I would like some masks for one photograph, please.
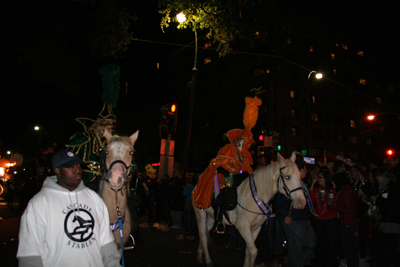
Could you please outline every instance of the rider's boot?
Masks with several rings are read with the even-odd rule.
[[[216,232],[219,234],[224,234],[225,232],[225,225],[222,223],[224,211],[222,208],[220,208],[218,213],[217,222]]]

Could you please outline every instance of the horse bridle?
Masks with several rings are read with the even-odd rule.
[[[299,187],[292,190],[289,189],[285,181],[287,178],[287,180],[290,179],[290,176],[284,176],[282,172],[283,169],[287,167],[285,166],[280,168],[280,172],[279,176],[277,180],[277,186],[279,190],[279,181],[282,180],[282,186],[285,191],[286,194],[288,198],[292,201],[292,199],[291,194],[296,191],[301,190],[302,190],[302,187],[300,185]]]
[[[123,165],[126,169],[126,174],[125,172],[126,178],[126,179],[124,183],[124,186],[128,184],[132,178],[134,173],[135,173],[137,166],[134,160],[134,152],[132,151],[131,150],[130,154],[132,157],[131,165],[130,163],[128,167],[122,160],[117,160],[111,163],[109,168],[107,168],[106,162],[106,158],[108,154],[108,151],[105,150],[107,146],[105,146],[103,152],[104,150],[105,155],[102,160],[103,164],[103,175],[102,179],[107,181],[108,182],[110,181],[105,177],[108,176],[110,171],[115,164],[119,163]]]

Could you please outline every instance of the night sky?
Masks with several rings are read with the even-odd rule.
[[[6,1],[1,2],[1,26],[3,50],[2,57],[3,66],[2,71],[1,107],[2,113],[0,138],[1,142],[0,151],[9,150],[27,155],[34,155],[39,143],[44,140],[55,141],[61,149],[70,136],[83,129],[74,119],[79,117],[96,118],[102,107],[101,95],[102,91],[101,76],[97,71],[99,67],[113,63],[121,66],[121,88],[117,106],[114,111],[118,118],[117,133],[121,135],[129,135],[139,129],[140,133],[136,148],[157,155],[159,146],[158,131],[158,108],[163,104],[176,101],[173,89],[168,87],[168,70],[162,68],[171,64],[178,58],[173,54],[181,48],[166,43],[189,44],[193,39],[193,33],[189,30],[177,30],[173,24],[163,34],[160,27],[161,16],[157,12],[157,1],[125,1],[128,8],[138,19],[130,24],[134,37],[143,41],[132,41],[122,59],[113,60],[93,59],[87,49],[87,44],[83,37],[86,23],[90,23],[81,7],[75,13],[77,3],[70,0],[58,1]],[[381,57],[383,64],[387,64],[394,77],[399,69],[398,58],[398,23],[395,15],[399,9],[395,6],[374,1],[355,1],[354,6],[345,1],[295,1],[304,4],[304,8],[313,12],[316,20],[322,20],[344,34],[357,35],[374,48]],[[32,130],[35,125],[41,126],[43,131],[39,133]],[[65,32],[58,32],[53,29],[64,28]],[[232,125],[233,129],[242,125]],[[60,2],[56,7],[54,2]],[[188,61],[194,61],[191,56]],[[160,69],[156,69],[159,62]]]

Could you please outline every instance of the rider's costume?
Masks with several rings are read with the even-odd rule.
[[[261,99],[257,98],[246,97],[246,105],[243,122],[245,126],[245,130],[237,129],[230,130],[226,135],[229,139],[230,143],[220,149],[217,156],[213,159],[211,161],[209,165],[199,178],[199,180],[192,194],[192,199],[197,208],[204,209],[210,207],[214,188],[214,183],[215,175],[217,175],[221,190],[225,185],[225,176],[217,171],[218,167],[221,167],[230,173],[238,174],[244,172],[253,173],[251,166],[253,162],[252,156],[249,152],[249,148],[254,142],[251,128],[254,127],[258,117],[258,108],[261,104]],[[244,139],[243,145],[241,151],[238,150],[235,140],[240,137]]]

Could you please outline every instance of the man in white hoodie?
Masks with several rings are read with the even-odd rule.
[[[82,172],[80,164],[84,162],[72,152],[63,150],[53,156],[53,165],[55,176],[47,177],[40,192],[32,198],[22,216],[19,237],[19,243],[17,255],[19,266],[91,266],[95,267],[104,266],[120,266],[120,260],[121,256],[118,250],[109,226],[109,218],[108,211],[103,201],[96,192],[86,187],[82,181]]]

